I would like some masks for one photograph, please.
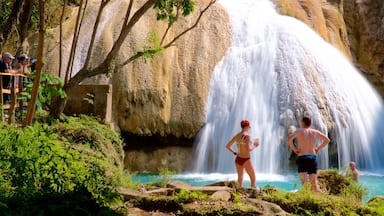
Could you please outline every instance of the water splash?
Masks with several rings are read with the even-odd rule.
[[[258,173],[275,173],[289,170],[289,154],[286,142],[287,130],[290,125],[297,126],[303,114],[307,112],[311,114],[314,127],[331,136],[333,143],[318,154],[320,168],[329,168],[330,162],[339,167],[346,166],[350,160],[355,160],[360,167],[368,170],[383,169],[384,159],[380,157],[384,152],[381,147],[384,143],[384,136],[380,132],[383,128],[384,113],[383,102],[367,81],[363,78],[343,55],[304,24],[293,18],[277,14],[272,3],[266,0],[221,0],[218,2],[225,7],[230,15],[232,26],[232,44],[226,55],[213,72],[207,106],[207,123],[200,132],[195,144],[196,161],[194,171],[203,172],[234,172],[233,156],[225,149],[225,145],[240,128],[239,122],[243,119],[249,119],[252,125],[251,134],[260,138],[261,146],[252,152],[252,159]]]

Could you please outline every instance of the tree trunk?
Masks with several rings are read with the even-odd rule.
[[[67,102],[67,98],[62,98],[59,97],[55,98],[52,104],[50,111],[50,116],[55,118],[59,118],[63,112],[66,104]]]
[[[0,37],[0,44],[3,46],[6,42],[8,38],[15,26],[16,22],[19,18],[19,15],[22,7],[23,0],[16,0],[13,5],[12,10],[10,14],[7,19],[6,23],[0,31],[2,32],[2,37]]]
[[[44,16],[45,10],[44,0],[39,0],[39,16],[40,20],[39,27],[39,36],[37,52],[36,74],[32,89],[31,98],[29,102],[28,103],[27,115],[25,120],[24,125],[31,125],[33,121],[33,118],[35,114],[36,103],[38,95],[39,85],[40,87],[41,72],[43,65],[43,60],[42,62],[43,57],[45,28],[45,20]]]
[[[20,16],[20,20],[23,22],[20,22],[19,27],[20,36],[19,34],[20,44],[19,48],[18,46],[17,54],[19,54],[26,51],[23,49],[22,45],[24,41],[27,37],[28,33],[28,29],[30,17],[32,13],[33,3],[32,1],[26,0],[28,1],[24,1],[22,12]]]
[[[102,74],[106,73],[108,69],[108,65],[100,65],[100,66],[96,68],[91,70],[87,70],[84,68],[82,69],[63,86],[63,89],[68,96],[68,94],[69,90],[78,85],[86,78],[98,75],[98,74]],[[50,109],[50,116],[55,118],[59,118],[63,112],[67,101],[67,98],[62,98],[59,97],[55,98]]]

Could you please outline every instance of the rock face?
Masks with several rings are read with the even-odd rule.
[[[384,65],[384,8],[384,1],[366,0],[324,0],[320,1],[302,0],[274,0],[282,14],[294,17],[301,20],[311,27],[323,37],[327,41],[336,47],[355,63],[356,67],[362,71],[367,79],[371,82],[382,95],[384,95],[384,81],[383,77]]]
[[[281,14],[284,14],[293,17],[297,18],[305,23],[315,31],[326,41],[338,48],[342,52],[349,58],[351,58],[351,53],[350,53],[348,37],[343,17],[343,13],[342,0],[315,1],[311,0],[274,0]]]
[[[169,48],[146,63],[140,60],[134,64],[129,64],[120,69],[113,77],[115,118],[121,130],[128,131],[135,134],[149,136],[156,134],[163,136],[171,134],[177,137],[194,138],[205,121],[205,104],[208,96],[211,73],[216,65],[221,59],[229,46],[231,37],[228,18],[225,12],[216,4],[209,11],[200,22],[198,27],[181,38],[174,47]],[[181,20],[167,38],[173,38],[176,34],[192,24],[199,10],[197,9],[195,14],[187,20]],[[135,31],[144,35],[151,30],[147,26],[156,26],[156,22],[151,16],[143,21],[150,24],[139,23]],[[206,5],[208,1],[199,1],[197,8]],[[127,43],[123,50],[130,50],[131,43]],[[141,37],[137,37],[129,40],[136,40]]]
[[[205,121],[205,104],[208,96],[210,79],[213,69],[223,56],[230,44],[231,36],[228,16],[219,4],[214,4],[202,18],[197,26],[178,40],[175,45],[163,51],[152,59],[139,59],[132,63],[126,64],[115,69],[112,77],[100,76],[84,81],[83,84],[113,84],[113,104],[112,108],[113,120],[121,131],[126,131],[141,136],[161,135],[160,136],[172,135],[177,137],[194,138]],[[101,62],[111,48],[119,33],[123,17],[129,1],[114,0],[106,9],[100,25],[100,31],[96,40],[96,47],[93,52],[91,63]],[[162,36],[167,27],[167,21],[156,21],[155,10],[150,10],[135,26],[124,43],[118,55],[118,64],[123,64],[136,51],[141,50],[146,46],[150,46],[149,37],[155,35]],[[85,14],[84,23],[86,31],[81,31],[74,62],[73,73],[79,70],[84,63],[91,33],[89,29],[93,29],[94,15],[99,5],[98,1],[91,1]],[[59,73],[58,51],[59,35],[58,29],[53,29],[51,35],[47,37],[46,50],[47,61],[46,70],[64,77],[65,68]],[[170,41],[187,28],[193,25],[200,12],[209,2],[208,0],[196,1],[195,12],[190,16],[180,19],[174,27],[170,29],[164,41]],[[77,9],[74,9],[67,17],[64,27],[63,65],[67,64]],[[143,3],[136,3],[136,8]]]
[[[384,71],[384,7],[384,1],[366,0],[344,0],[343,4],[344,8],[344,17],[349,34],[350,44],[350,48],[353,56],[353,60],[357,63],[359,67],[365,74],[371,82],[379,91],[384,96],[384,81],[383,77]]]
[[[151,45],[150,40],[156,40],[155,35],[162,36],[167,27],[167,21],[156,21],[155,10],[150,10],[135,26],[124,43],[117,57],[117,65],[123,65],[116,68],[112,76],[99,76],[86,80],[81,84],[94,85],[112,85],[112,120],[119,130],[138,137],[162,137],[171,136],[189,141],[185,144],[188,148],[173,148],[153,149],[148,152],[140,151],[148,145],[153,145],[141,139],[141,142],[129,141],[125,143],[130,149],[126,154],[125,167],[130,167],[132,171],[142,170],[155,171],[162,161],[166,161],[170,169],[180,171],[186,169],[192,157],[191,151],[192,141],[205,122],[205,106],[209,91],[210,78],[214,68],[222,58],[230,45],[231,39],[230,23],[227,14],[219,4],[214,4],[204,15],[197,26],[178,40],[174,45],[158,54],[154,58],[138,59],[134,63],[124,64],[125,61],[131,57],[133,53]],[[118,36],[129,0],[113,0],[105,9],[99,26],[99,30],[90,64],[102,62]],[[62,69],[59,73],[59,28],[52,29],[46,39],[46,61],[45,70],[64,78],[70,50],[73,38],[73,34],[78,8],[68,8],[63,26]],[[84,63],[95,19],[95,15],[100,4],[100,0],[89,1],[85,14],[83,28],[80,32],[72,74],[79,70]],[[194,14],[179,20],[168,33],[164,41],[170,41],[187,28],[194,24],[201,10],[208,5],[209,0],[197,0]],[[75,108],[83,101],[82,94],[75,90],[68,103],[66,109]],[[143,1],[136,1],[134,8],[139,8]],[[162,145],[159,139],[157,144]]]
[[[190,167],[192,159],[191,148],[189,147],[184,147],[173,146],[165,148],[160,148],[148,151],[140,150],[129,150],[125,152],[124,165],[127,170],[132,172],[139,171],[160,172],[160,169],[168,169],[172,171],[178,172],[182,172],[186,170]]]

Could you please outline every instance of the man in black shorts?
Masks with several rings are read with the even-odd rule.
[[[311,118],[307,116],[302,117],[301,126],[303,127],[297,130],[288,136],[288,145],[298,156],[296,161],[300,178],[303,185],[310,182],[314,191],[318,191],[317,180],[317,164],[316,155],[320,149],[324,147],[328,144],[330,140],[326,135],[315,129],[311,129]],[[293,141],[296,137],[298,144],[298,148],[294,145]],[[323,142],[318,146],[316,147],[317,140],[321,140]]]

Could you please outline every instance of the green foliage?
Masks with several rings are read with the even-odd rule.
[[[361,185],[361,184],[354,181],[350,179],[346,179],[349,181],[349,185],[341,190],[340,194],[344,199],[344,200],[349,202],[352,203],[356,203],[361,202],[361,201],[363,197],[364,196],[368,194],[368,190]]]
[[[2,0],[2,5],[0,12],[0,30],[4,28],[7,28],[7,26],[5,26],[7,20],[10,15],[15,0]],[[32,11],[30,18],[29,25],[29,29],[34,29],[38,26],[39,20],[39,7],[38,0],[33,0]],[[18,20],[15,22],[19,23],[23,22],[23,20]],[[56,1],[52,1],[50,2],[61,1],[59,0],[54,0]]]
[[[51,104],[56,97],[63,98],[61,99],[68,97],[63,89],[64,83],[60,77],[56,76],[46,73],[41,73],[41,79],[38,92],[38,96],[36,104],[36,113],[41,114],[50,109]],[[33,86],[33,81],[36,74],[33,72],[31,76],[32,81],[28,82],[25,88],[25,91],[22,92],[19,99],[24,100],[28,100],[31,98],[31,94]]]
[[[111,129],[109,125],[101,124],[101,120],[95,117],[85,115],[81,115],[78,117],[66,117],[60,122],[56,122],[51,125],[50,129],[61,137],[61,139],[67,141],[65,142],[71,143],[73,147],[80,151],[86,151],[85,153],[93,155],[95,157],[108,162],[122,168],[123,152],[122,147],[123,143],[119,134],[118,134]],[[93,150],[92,153],[87,150],[88,149]]]
[[[362,208],[358,208],[358,210],[357,210],[360,214],[361,215],[384,215],[384,197],[382,196],[377,196],[368,201],[367,206],[368,207]]]
[[[158,169],[159,173],[161,177],[160,186],[162,187],[166,187],[167,183],[171,180],[173,174],[174,176],[175,172],[169,169],[167,165],[167,161],[166,160],[162,160],[161,165]]]
[[[66,201],[69,195],[84,201],[94,203],[100,206],[105,206],[120,200],[118,194],[114,192],[117,187],[123,185],[121,181],[129,179],[122,172],[122,142],[117,134],[105,125],[100,124],[95,118],[83,116],[81,118],[75,117],[67,117],[64,122],[57,122],[53,124],[42,123],[24,128],[17,128],[10,126],[4,126],[0,132],[0,138],[3,142],[0,146],[0,188],[0,212],[12,210],[11,206],[17,206],[16,199],[22,205],[26,206],[13,209],[24,209],[25,212],[38,210],[27,204],[39,202],[35,199],[46,199],[52,195],[58,202],[54,209],[67,208],[74,203]],[[47,208],[41,208],[48,212],[34,215],[52,215]],[[85,197],[79,194],[87,194]],[[74,136],[75,130],[78,134]],[[84,208],[80,206],[78,210]],[[86,128],[90,130],[81,130]]]
[[[152,59],[156,54],[164,50],[163,46],[160,45],[160,39],[156,32],[150,32],[147,37],[147,41],[149,45],[143,47],[143,53],[142,58],[146,64],[147,59]]]
[[[29,29],[36,29],[38,26],[40,18],[39,17],[39,7],[38,0],[34,0],[34,3],[32,8],[32,12],[30,18],[29,25]]]
[[[194,10],[195,2],[192,0],[159,0],[155,3],[154,7],[157,11],[157,20],[163,20],[167,19],[169,24],[170,25],[172,25],[176,20],[177,22],[177,16],[180,12],[182,16],[187,16],[193,12]]]
[[[3,29],[5,26],[7,19],[11,12],[12,8],[12,7],[14,0],[4,0],[6,1],[2,1],[2,5],[0,12],[0,29]]]
[[[101,206],[97,203],[95,201],[87,190],[81,189],[77,189],[76,191],[63,193],[41,193],[19,194],[16,195],[7,200],[7,205],[0,206],[1,215],[38,215],[42,216],[61,215],[101,215],[110,216],[125,215],[123,209],[118,211],[110,208]]]
[[[277,190],[267,190],[267,194],[262,196],[263,200],[271,202],[278,204],[281,208],[290,213],[297,215],[362,215],[359,213],[363,212],[367,213],[372,212],[372,209],[362,205],[361,201],[354,199],[349,198],[353,197],[355,193],[353,189],[347,189],[343,190],[345,194],[341,196],[322,194],[318,193],[314,193],[310,188],[302,188],[302,190],[296,193],[288,192]]]
[[[208,195],[203,193],[204,192],[198,191],[192,191],[185,189],[181,189],[177,194],[176,192],[174,199],[177,201],[175,202],[184,203],[189,203],[198,200],[203,200],[208,199]]]
[[[231,196],[232,198],[234,203],[239,203],[241,200],[241,195],[237,193],[233,192],[232,191]]]
[[[94,93],[87,93],[85,98],[82,99],[87,102],[89,104],[93,104],[94,103],[95,95]]]

